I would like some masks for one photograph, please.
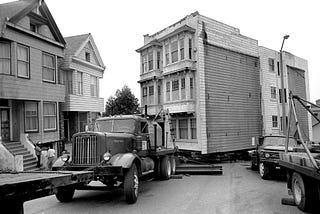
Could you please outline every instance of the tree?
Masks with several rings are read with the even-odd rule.
[[[138,100],[131,91],[131,90],[126,84],[121,90],[117,89],[115,96],[110,96],[106,102],[105,112],[105,116],[117,115],[122,114],[124,115],[131,114],[139,113],[138,105],[139,106]]]

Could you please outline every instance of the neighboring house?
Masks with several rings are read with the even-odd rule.
[[[290,92],[295,95],[297,95],[307,100],[310,100],[309,89],[309,85],[308,64],[307,60],[301,58],[293,55],[287,52],[283,52],[283,65],[284,81],[285,99],[281,99],[281,88],[280,56],[280,52],[263,47],[259,47],[260,65],[260,77],[262,97],[261,101],[263,120],[263,135],[284,134],[282,126],[282,101],[285,101],[286,115],[286,121],[288,121],[289,105],[288,97]],[[312,132],[311,115],[308,115],[306,110],[297,102],[296,105],[298,118],[304,139],[312,139]],[[290,125],[291,135],[295,135],[296,130],[293,119]]]
[[[261,125],[259,67],[259,52],[257,40],[241,35],[239,29],[233,27],[203,16],[196,12],[187,16],[176,23],[152,35],[144,35],[144,46],[137,50],[141,56],[140,68],[141,106],[148,105],[148,114],[155,115],[162,109],[169,112],[171,119],[171,133],[167,132],[167,136],[174,136],[177,145],[182,149],[198,151],[204,154],[218,152],[225,152],[252,148],[252,138],[261,135]]]
[[[1,124],[0,129],[2,142],[4,142],[13,155],[23,154],[24,158],[25,170],[31,167],[27,164],[31,162],[32,156],[32,147],[28,147],[28,143],[24,145],[19,145],[26,142],[26,134],[29,134],[30,139],[35,143],[39,141],[43,143],[58,141],[60,139],[59,132],[59,103],[64,102],[64,98],[65,90],[64,86],[58,83],[58,60],[63,57],[63,52],[66,44],[45,2],[46,1],[37,1],[26,0],[0,4],[0,116]],[[27,149],[30,153],[26,154]]]
[[[62,82],[65,86],[65,102],[61,104],[61,137],[70,140],[73,134],[80,131],[85,131],[87,125],[90,127],[98,116],[99,113],[104,111],[104,99],[99,97],[99,79],[102,78],[105,67],[93,39],[91,34],[84,34],[65,38],[67,45],[65,52],[65,58],[59,61],[59,70],[62,77]]]

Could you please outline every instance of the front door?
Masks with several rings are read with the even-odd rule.
[[[8,142],[10,139],[10,122],[9,113],[9,109],[0,109],[0,123],[1,137],[3,141]]]

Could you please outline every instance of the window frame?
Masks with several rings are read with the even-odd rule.
[[[55,102],[43,102],[43,131],[46,132],[50,132],[57,131],[57,121],[58,117],[57,110],[57,103]],[[55,128],[45,128],[45,118],[47,117],[53,117],[55,118],[54,122],[55,120]],[[45,115],[45,105],[49,105],[48,104],[54,105],[55,113],[55,115]]]
[[[79,95],[83,95],[83,72],[77,71],[77,94]],[[80,76],[80,82],[79,79],[79,74]],[[79,86],[80,84],[80,87]],[[79,90],[80,89],[80,92]]]
[[[56,66],[57,64],[56,60],[56,56],[52,54],[46,52],[42,52],[42,81],[45,82],[52,83],[56,83]],[[44,79],[44,69],[48,69],[53,71],[53,76],[54,80]],[[44,64],[44,55],[51,57],[52,57],[53,61],[53,67],[49,67],[45,65]]]
[[[154,69],[153,66],[154,68],[153,64],[154,60],[153,59],[153,51],[152,50],[147,52],[148,58],[148,71],[150,71]]]
[[[96,97],[100,96],[98,94],[98,77],[91,75],[90,76],[90,96],[92,97]],[[92,80],[94,79],[95,80],[95,84],[92,84]],[[91,89],[95,89],[94,91]],[[94,92],[96,93],[91,93]]]
[[[272,128],[278,128],[278,116],[274,115],[271,116],[272,122]]]
[[[24,132],[27,133],[38,133],[39,131],[39,115],[38,102],[34,101],[27,101],[25,102],[24,103]],[[36,115],[34,116],[27,116],[27,104],[32,104],[30,103],[34,104],[35,102],[36,106]],[[36,124],[37,128],[35,129],[27,129],[27,118],[32,118],[35,117],[36,119]]]
[[[172,91],[176,91],[179,90],[179,80],[172,80]]]
[[[179,43],[180,47],[179,46],[180,54],[180,60],[184,60],[185,59],[184,48],[185,44],[184,43],[184,37],[183,37],[179,39]]]
[[[274,72],[275,72],[275,60],[272,58],[268,58],[269,71]]]
[[[85,55],[85,61],[90,62],[91,62],[91,56],[90,52],[87,52],[86,50]]]
[[[277,88],[273,86],[270,86],[271,99],[277,99]]]
[[[147,94],[148,91],[147,86],[146,86],[142,88],[142,95],[143,97],[147,97],[148,92]]]
[[[196,118],[190,118],[190,136],[192,140],[197,139],[197,122]],[[193,134],[193,129],[195,132],[195,137]],[[194,120],[194,124],[193,122]]]
[[[0,41],[0,44],[8,45],[9,51],[9,53],[8,58],[2,57],[0,57],[0,61],[8,61],[9,67],[9,73],[4,73],[0,72],[1,75],[12,75],[11,66],[11,46],[10,42],[2,41]]]
[[[178,41],[179,40],[175,39],[170,42],[171,48],[171,63],[174,63],[179,61],[178,49],[179,49],[178,45]],[[176,47],[174,50],[173,47]]]
[[[26,46],[22,44],[17,44],[17,51],[16,49],[17,53],[17,77],[21,78],[30,79],[30,47]],[[19,59],[18,50],[19,47],[25,48],[27,49],[27,53],[28,61],[21,60]],[[27,76],[26,76],[19,74],[19,62],[21,62],[26,63],[27,71]]]
[[[189,132],[188,119],[186,118],[180,118],[182,119],[178,119],[178,124],[179,134],[179,138],[177,139],[188,140],[189,138]],[[181,136],[181,132],[182,128],[184,130],[186,130],[186,138],[182,138]],[[186,121],[186,127],[182,127],[181,124],[182,121]]]
[[[149,92],[149,96],[153,96],[154,94],[154,86],[153,85],[148,87]]]

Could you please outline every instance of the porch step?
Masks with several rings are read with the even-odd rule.
[[[4,144],[6,148],[7,148],[9,152],[16,156],[17,155],[23,155],[23,163],[24,171],[35,170],[37,169],[37,159],[19,142],[8,142],[4,143]]]

